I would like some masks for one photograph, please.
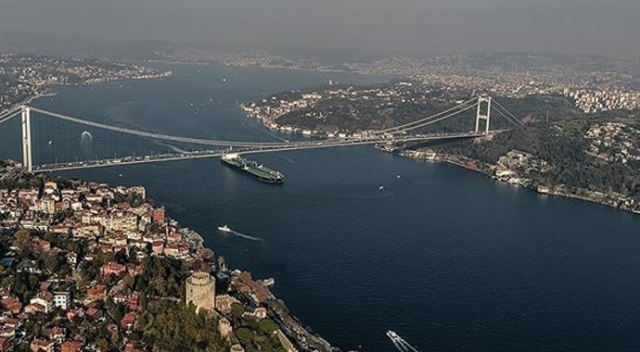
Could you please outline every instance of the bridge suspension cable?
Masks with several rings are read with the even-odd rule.
[[[416,129],[428,126],[435,123],[442,121],[451,117],[459,114],[469,110],[477,106],[477,103],[468,106],[460,110],[432,120],[423,123],[419,125],[414,126],[402,129],[401,131],[395,132],[393,133],[407,132]]]
[[[31,107],[32,111],[71,122],[112,131],[148,138],[175,142],[201,145],[216,146],[244,147],[255,148],[265,148],[282,146],[282,143],[256,142],[243,142],[235,141],[213,140],[185,137],[174,136],[135,130],[127,128],[112,126],[96,122],[88,121],[65,115]]]
[[[21,112],[22,107],[17,107],[13,109],[6,112],[2,114],[0,114],[0,124],[1,124],[9,120],[14,117]]]
[[[525,126],[525,123],[524,123],[498,102],[494,99],[493,101],[496,106],[494,107],[498,113],[510,122],[516,126],[523,127]],[[509,116],[509,117],[505,116],[505,114]]]
[[[392,141],[405,142],[422,140],[460,138],[471,138],[481,136],[486,133],[473,132],[426,134],[413,134],[401,135],[413,130],[431,125],[472,109],[480,104],[480,100],[473,98],[436,114],[394,127],[364,136],[341,138],[332,138],[320,140],[309,140],[293,142],[249,142],[183,137],[143,131],[99,123],[41,109],[22,105],[0,114],[0,125],[22,112],[23,116],[23,121],[27,121],[27,128],[23,123],[23,150],[31,150],[31,140],[24,135],[31,130],[28,126],[30,111],[82,126],[87,126],[99,129],[156,140],[206,146],[218,146],[231,147],[242,153],[258,153],[276,151],[323,148],[342,146],[372,144]],[[38,170],[56,170],[86,167],[98,167],[116,164],[166,161],[184,158],[196,158],[218,156],[225,152],[216,148],[216,150],[181,152],[175,156],[167,155],[148,155],[135,157],[135,151],[133,157],[117,159],[115,152],[113,162],[107,162],[112,159],[98,159],[98,152],[85,152],[95,156],[95,158],[79,160],[77,154],[75,162],[58,162],[57,156],[55,163],[42,165]],[[520,126],[525,125],[498,103],[500,114],[515,125]],[[49,153],[55,157],[57,152],[49,140]],[[134,148],[142,148],[137,144]],[[31,159],[23,156],[26,161]],[[84,131],[89,135],[93,138],[89,132]]]
[[[507,121],[513,125],[517,127],[521,127],[525,125],[521,124],[517,121],[516,121],[511,117],[502,112],[501,108],[500,110],[497,106],[493,108],[495,109],[494,110]]]
[[[386,129],[378,132],[383,134],[388,133],[398,133],[403,131],[395,131],[398,130],[403,130],[417,124],[421,124],[422,123],[449,113],[458,109],[460,109],[466,105],[474,101],[478,101],[475,97],[453,107],[433,115],[414,121],[401,125]],[[459,111],[455,113],[448,116],[447,118],[455,115],[463,111]],[[476,106],[476,104],[470,106]]]

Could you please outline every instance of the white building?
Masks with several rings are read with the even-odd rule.
[[[53,299],[53,306],[56,307],[62,308],[64,310],[68,309],[69,305],[71,301],[70,294],[68,291],[57,291],[59,292],[54,292]]]
[[[53,304],[53,295],[49,292],[44,291],[46,292],[41,292],[36,295],[35,297],[30,300],[30,304],[35,305],[39,305],[43,307],[44,307],[44,313],[48,313],[52,310]]]

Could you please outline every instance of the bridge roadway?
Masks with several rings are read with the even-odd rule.
[[[170,161],[218,157],[229,152],[244,154],[251,154],[275,152],[316,149],[337,147],[386,143],[398,143],[453,139],[473,138],[487,136],[487,133],[475,132],[464,132],[462,133],[444,133],[424,135],[416,135],[391,138],[383,138],[378,136],[369,138],[331,139],[323,139],[311,141],[277,144],[261,147],[249,146],[251,147],[233,149],[196,151],[174,154],[161,154],[141,156],[132,156],[114,159],[90,160],[65,163],[45,164],[38,166],[34,166],[33,173],[74,170],[89,168],[108,167]],[[489,132],[489,135],[505,131],[504,129]]]

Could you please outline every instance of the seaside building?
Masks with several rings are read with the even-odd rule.
[[[202,309],[209,311],[213,311],[215,307],[215,278],[208,273],[204,272],[194,272],[186,281],[186,302],[188,305],[191,301],[195,305],[198,313]]]

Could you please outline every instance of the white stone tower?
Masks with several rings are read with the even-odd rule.
[[[204,272],[194,272],[186,281],[186,300],[187,306],[191,301],[196,307],[198,312],[202,309],[213,312],[215,305],[215,278],[208,273]]]

